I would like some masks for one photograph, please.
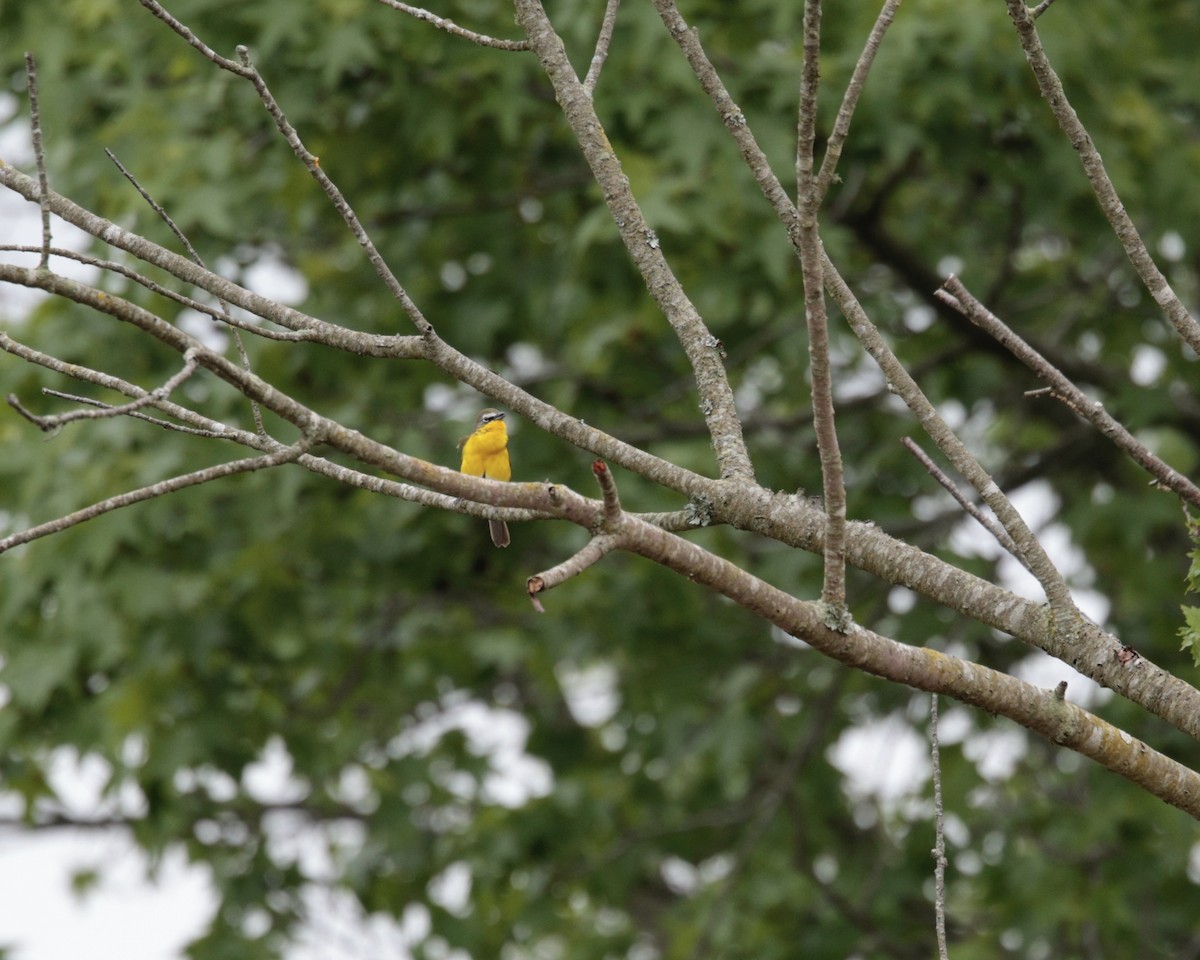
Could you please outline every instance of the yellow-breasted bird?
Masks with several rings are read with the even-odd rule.
[[[473,432],[461,441],[462,457],[460,471],[465,474],[505,481],[511,480],[511,467],[507,444],[508,440],[504,413],[488,407],[481,411]],[[510,543],[510,537],[506,522],[498,520],[488,520],[491,538],[496,547],[507,547]]]

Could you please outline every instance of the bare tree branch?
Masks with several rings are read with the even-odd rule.
[[[43,144],[36,71],[36,61],[32,52],[25,52],[26,79],[30,105],[30,119],[32,142],[38,175],[39,195],[39,202],[42,224],[42,243],[40,252],[39,269],[47,269],[52,241],[50,214],[46,199],[49,191]]]
[[[858,100],[864,88],[868,75],[884,36],[894,19],[902,0],[885,0],[860,56],[857,61],[851,79],[848,84],[832,130],[827,142],[821,167],[816,179],[816,190],[819,198],[823,200],[835,178],[837,166]]]
[[[207,270],[207,265],[184,233],[161,205],[157,203],[137,179],[120,161],[111,150],[105,148],[105,153],[118,169],[179,240],[192,261],[202,268]],[[250,371],[250,361],[239,331],[236,327],[233,331],[233,339],[244,370]],[[259,405],[251,400],[251,410],[258,434],[265,436],[266,432]],[[219,303],[221,320],[228,320],[230,312],[226,303],[222,299]]]
[[[210,439],[224,438],[224,433],[211,430],[203,430],[179,424],[136,411],[133,404],[117,407],[92,398],[44,387],[41,392],[45,395],[56,397],[71,402],[94,407],[106,411],[111,411],[111,415],[120,414],[145,421],[161,428],[194,436]],[[158,400],[148,393],[143,393],[147,405],[156,405]]]
[[[598,183],[623,240],[650,293],[670,323],[691,364],[701,400],[701,409],[710,432],[721,478],[751,480],[753,469],[723,362],[721,342],[712,335],[676,277],[661,250],[659,240],[644,217],[596,113],[591,98],[573,71],[561,39],[555,32],[539,0],[515,0],[519,20],[551,83],[563,112]]]
[[[783,186],[772,170],[764,152],[760,149],[747,123],[745,115],[733,100],[701,45],[697,31],[688,27],[673,0],[653,0],[666,28],[681,49],[704,91],[708,94],[725,126],[735,141],[763,194],[785,227],[795,246],[800,216]]]
[[[791,598],[688,543],[621,511],[614,491],[599,504],[552,483],[501,484],[475,478],[404,455],[320,414],[133,304],[51,274],[2,265],[0,278],[49,291],[133,324],[182,355],[193,349],[197,361],[236,389],[299,427],[312,442],[323,442],[362,463],[430,487],[417,493],[428,498],[462,498],[531,515],[562,517],[594,531],[602,516],[604,532],[588,546],[594,554],[617,546],[648,557],[726,594],[749,610],[843,662],[922,689],[935,689],[1014,719],[1105,764],[1135,782],[1156,781],[1164,799],[1189,810],[1199,804],[1194,775],[1058,698],[1046,706],[1044,693],[973,664],[900,644],[850,625],[833,628],[827,607]],[[526,415],[540,427],[603,456],[611,450],[640,473],[698,500],[707,497],[713,517],[806,549],[827,550],[828,520],[807,501],[755,487],[717,344],[675,280],[621,175],[585,89],[573,72],[539,2],[518,0],[522,23],[549,74],[583,150],[602,185],[631,254],[692,359],[721,470],[734,483],[710,480],[624,445],[519,390],[439,340],[421,316],[418,337],[372,339],[261,300],[262,316],[286,316],[296,327],[366,356],[422,358]],[[1143,660],[1113,659],[1113,638],[1085,620],[1051,619],[1040,608],[860,524],[847,526],[847,553],[857,565],[916,590],[1047,649],[1193,734],[1200,726],[1196,691]],[[802,215],[779,185],[713,70],[701,77],[773,207],[797,246]],[[241,47],[240,63],[218,57],[177,21],[162,17],[211,61],[253,83],[285,138],[319,181],[320,163],[304,148]],[[668,0],[655,1],[700,76],[707,58]],[[159,262],[166,252],[94,217],[95,235],[117,246],[137,247]],[[175,275],[206,290],[227,289],[211,273],[192,267]],[[841,278],[817,246],[820,280],[837,300]],[[331,476],[343,469],[302,452],[295,461]],[[347,482],[382,491],[391,482],[357,471]],[[33,183],[27,195],[51,209],[60,199]],[[0,182],[20,184],[19,175],[0,162]],[[838,301],[863,321],[867,317],[852,296]],[[247,432],[249,446],[267,442]],[[165,398],[144,405],[169,409]]]
[[[991,534],[1010,555],[1028,569],[1025,559],[1006,531],[966,496],[958,487],[910,437],[904,437],[901,442],[923,466],[926,470],[954,499],[965,511]]]
[[[1066,629],[1081,617],[1064,580],[1043,547],[1009,499],[999,488],[989,474],[950,428],[889,347],[831,261],[825,257],[826,283],[830,285],[832,295],[864,347],[880,367],[889,385],[911,410],[925,431],[952,463],[957,471],[968,481],[996,516],[1046,593],[1047,598]]]
[[[617,538],[602,534],[593,537],[578,551],[566,560],[549,569],[542,571],[527,578],[526,589],[535,610],[540,613],[546,612],[537,595],[559,585],[576,576],[581,574],[601,560],[617,546]]]
[[[1034,16],[1023,0],[1006,0],[1010,18],[1014,23],[1023,50],[1042,94],[1066,137],[1077,152],[1100,207],[1146,288],[1185,342],[1196,352],[1200,354],[1200,325],[1180,300],[1154,261],[1120,199],[1105,168],[1100,154],[1082,122],[1068,100],[1061,82],[1047,57],[1034,23]]]
[[[193,375],[199,366],[193,352],[189,350],[184,355],[185,362],[183,368],[154,390],[130,403],[115,407],[109,406],[83,410],[77,410],[62,414],[45,416],[34,415],[18,405],[12,396],[8,401],[28,419],[45,432],[56,431],[66,424],[77,420],[92,419],[103,419],[133,413],[159,400],[164,400],[170,396],[178,386]]]
[[[607,58],[615,26],[616,18],[620,4],[620,0],[607,0],[606,7],[596,45],[587,75],[583,82],[584,88],[590,95],[594,93],[602,68]]]
[[[147,204],[166,225],[180,242],[188,256],[199,266],[207,270],[207,266],[187,237],[168,213],[149,193],[138,180],[124,165],[110,149],[105,148],[104,153],[130,183]]]
[[[426,359],[456,379],[517,412],[541,428],[593,454],[620,465],[690,497],[713,492],[711,480],[619,440],[537,398],[444,342],[430,327],[423,336],[385,336],[359,332],[308,315],[264,297],[197,266],[190,260],[132,233],[51,191],[51,212],[92,236],[163,269],[178,279],[284,327],[304,332],[306,339],[359,355],[395,359]],[[37,182],[0,160],[0,184],[37,203]],[[31,271],[0,264],[0,279],[38,289],[40,283]]]
[[[59,532],[120,508],[152,499],[192,486],[240,473],[269,468],[293,461],[303,453],[308,444],[304,441],[294,446],[284,447],[271,454],[229,462],[185,474],[100,501],[90,506],[50,521],[0,539],[0,554],[22,544]]]
[[[930,732],[934,806],[935,844],[932,852],[935,864],[935,928],[940,960],[949,960],[947,951],[945,921],[945,873],[947,862],[945,850],[943,797],[942,792],[940,753],[938,734],[938,694],[933,692],[931,699]]]
[[[950,276],[937,296],[984,330],[1049,385],[1050,392],[1078,415],[1092,424],[1135,462],[1154,477],[1161,486],[1176,493],[1189,504],[1200,508],[1200,487],[1156,456],[1121,424],[1106,412],[1101,402],[1090,398],[1055,367],[974,297],[957,277]]]
[[[200,288],[220,299],[288,329],[308,332],[313,341],[360,355],[401,359],[414,359],[424,356],[425,350],[421,336],[385,336],[358,332],[305,314],[298,310],[262,296],[199,266],[187,258],[154,243],[82,208],[69,199],[51,191],[47,199],[52,213],[105,243],[127,252],[141,260],[159,267],[180,281]],[[31,201],[38,202],[38,187],[36,181],[20,172],[13,166],[0,161],[0,184]]]
[[[1056,0],[1043,0],[1037,6],[1030,9],[1030,17],[1035,20],[1039,18]]]
[[[1040,604],[1024,600],[999,587],[957,569],[864,523],[848,525],[848,560],[888,582],[903,585],[979,621],[1043,649],[1186,732],[1200,739],[1200,691],[1140,656],[1135,669],[1115,656],[1123,644],[1086,620],[1066,632],[1049,622]],[[525,414],[539,427],[600,456],[606,455],[649,480],[720,505],[719,520],[813,552],[823,551],[824,513],[801,498],[744,486],[731,498],[719,481],[710,480],[632,448],[530,396],[432,336],[425,338],[366,338],[372,346],[357,353],[387,357],[389,344],[415,341],[440,368]],[[436,484],[439,492],[412,488],[305,456],[299,461],[311,469],[370,490],[444,506],[437,496],[479,498],[517,510],[543,511],[544,507],[527,484],[502,484],[468,477],[403,455],[337,424],[321,419],[340,449],[366,463],[422,483]],[[302,325],[322,323],[206,273],[188,261],[93,215],[51,193],[52,211],[91,227],[98,237],[163,264],[183,280],[226,292],[231,303],[242,299],[265,315]],[[38,272],[0,264],[0,279],[43,289],[113,312],[113,299],[58,278],[38,277]],[[222,375],[241,390],[278,402],[281,415],[300,424],[317,415],[230,364]],[[37,184],[0,161],[0,182],[37,201]],[[152,326],[150,331],[182,352],[194,342],[166,324],[164,331]],[[330,336],[341,335],[353,344],[360,335],[330,324]],[[205,355],[205,361],[220,367],[226,360]],[[468,513],[469,505],[450,506]]]
[[[290,342],[320,342],[320,336],[312,327],[288,331],[279,331],[240,320],[231,313],[211,306],[167,288],[121,263],[61,247],[50,247],[50,256],[70,260],[127,278],[153,293],[175,302],[189,309],[206,315],[215,320],[254,334],[265,339]],[[22,244],[0,244],[0,251],[35,253],[40,251],[40,247]],[[411,337],[412,341],[419,342],[419,338]]]
[[[924,429],[990,507],[1029,562],[1054,609],[1064,617],[1064,624],[1080,617],[1065,583],[1046,553],[1014,507],[974,457],[956,437],[885,342],[829,258],[822,253],[824,285],[847,319],[856,335],[884,373],[890,386],[905,400]],[[744,121],[725,124],[793,243],[799,249],[802,226],[801,216],[771,171],[764,153]],[[693,33],[688,32],[668,0],[655,0],[668,27],[681,46],[702,85],[724,118],[732,102]]]
[[[861,670],[921,690],[945,694],[960,701],[1009,718],[1058,745],[1065,746],[1091,758],[1168,803],[1200,820],[1200,775],[1059,696],[1002,673],[926,647],[911,647],[851,623],[830,626],[826,604],[799,600],[687,540],[622,513],[618,523],[605,522],[605,534],[616,539],[615,547],[661,564],[726,597],[790,635],[803,640],[824,655]],[[587,527],[595,521],[595,503],[557,484],[543,502],[565,519]]]
[[[388,266],[342,193],[320,166],[319,158],[307,149],[250,58],[248,49],[242,45],[237,48],[239,63],[222,57],[201,41],[193,32],[165,10],[156,0],[139,0],[142,4],[215,65],[250,82],[290,148],[321,187],[366,254],[368,259],[385,285],[421,333],[433,329]]]
[[[439,29],[482,46],[507,51],[522,51],[530,49],[527,41],[498,39],[472,31],[455,24],[452,20],[441,17],[424,9],[395,0],[378,0],[383,4],[413,17],[430,23]]]
[[[178,430],[202,437],[228,440],[267,454],[278,449],[278,442],[206,417],[163,398],[155,398],[148,392],[115,376],[75,364],[69,364],[20,343],[0,330],[0,349],[66,376],[97,385],[136,399],[148,397],[148,404],[186,425],[170,423],[135,412],[129,415],[167,429]],[[310,471],[347,485],[421,505],[483,517],[485,510],[496,511],[461,499],[356,470],[305,452],[296,462]],[[644,514],[647,522],[665,525],[669,528],[686,529],[686,522],[680,514]],[[509,509],[502,512],[504,519],[514,521],[534,519],[546,515],[530,510]],[[107,407],[97,401],[63,395],[76,401]]]
[[[846,499],[843,467],[836,426],[829,352],[828,318],[825,305],[821,263],[822,251],[818,219],[821,196],[814,174],[814,152],[819,74],[821,0],[806,0],[803,31],[803,58],[797,130],[796,175],[799,224],[796,240],[802,271],[811,379],[813,420],[822,474],[822,489],[826,518],[822,599],[833,608],[845,608],[845,545]]]

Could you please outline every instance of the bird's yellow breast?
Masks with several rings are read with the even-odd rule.
[[[475,430],[466,440],[463,445],[461,473],[505,481],[511,480],[511,467],[507,447],[507,430],[502,420],[494,420]]]

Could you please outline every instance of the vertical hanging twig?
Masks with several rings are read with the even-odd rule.
[[[935,692],[931,697],[931,751],[934,799],[935,845],[932,851],[935,863],[935,927],[940,960],[948,960],[945,926],[945,871],[947,864],[945,852],[944,825],[944,810],[942,792],[939,743],[938,736],[938,696]]]

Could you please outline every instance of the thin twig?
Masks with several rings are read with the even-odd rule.
[[[111,150],[106,148],[104,152],[124,176],[174,234],[181,243],[191,260],[204,269],[208,269],[203,259],[182,230],[168,213],[149,193],[138,180],[120,161]],[[234,327],[233,338],[244,370],[251,371],[250,361],[239,331]],[[259,405],[252,399],[251,404],[252,415],[259,435],[266,437],[266,431]],[[227,302],[218,298],[221,319],[226,321],[230,320],[230,312]]]
[[[527,578],[526,585],[527,593],[536,612],[541,613],[546,612],[538,595],[561,584],[570,579],[581,574],[602,559],[618,545],[618,538],[612,535],[601,534],[590,539],[581,549],[564,561],[547,570],[542,571]]]
[[[1041,16],[1056,0],[1043,0],[1037,6],[1030,9],[1030,17],[1035,20]]]
[[[378,275],[422,334],[429,334],[434,330],[390,269],[341,191],[321,167],[319,158],[308,150],[270,91],[264,79],[251,61],[248,49],[244,46],[237,46],[238,62],[222,57],[204,43],[187,27],[167,11],[155,0],[140,0],[143,6],[165,23],[190,45],[217,66],[250,82],[290,148],[321,187],[363,250]]]
[[[316,330],[309,328],[280,331],[259,326],[237,318],[231,313],[224,313],[213,307],[163,286],[123,264],[81,252],[59,247],[50,247],[50,256],[66,259],[125,277],[151,292],[218,321],[267,339],[290,342],[320,341],[320,337]],[[0,244],[0,251],[35,253],[40,251],[42,247],[20,244]],[[264,317],[270,323],[278,322]]]
[[[239,473],[254,471],[279,465],[295,460],[304,453],[308,445],[306,441],[283,448],[271,454],[224,463],[185,474],[103,500],[77,511],[0,539],[0,554],[20,545],[61,531],[120,508],[155,498],[189,487]]]
[[[811,376],[813,421],[822,473],[822,489],[826,516],[823,557],[824,563],[822,599],[836,611],[845,607],[845,543],[846,501],[843,466],[836,428],[829,349],[828,319],[824,295],[818,213],[821,200],[814,174],[814,162],[821,25],[821,0],[806,0],[803,31],[803,59],[797,129],[796,173],[799,228],[796,240],[802,271]]]
[[[70,200],[51,191],[50,206],[55,215],[101,241],[158,267],[180,280],[198,287],[218,298],[232,303],[253,315],[297,333],[304,339],[359,355],[397,359],[427,358],[426,341],[421,337],[372,334],[358,331],[308,315],[294,308],[260,295],[197,265],[185,258],[84,209]],[[161,288],[121,265],[53,247],[52,254],[121,273],[150,290],[212,316],[212,309]],[[37,203],[38,192],[36,180],[22,174],[10,165],[0,165],[0,184]],[[41,249],[13,245],[0,248],[19,250]],[[258,330],[242,323],[244,329]]]
[[[36,62],[33,52],[26,52],[24,56],[30,108],[31,133],[39,184],[39,202],[42,224],[42,242],[39,265],[39,269],[47,269],[52,241],[50,213],[48,202],[49,186],[43,144],[36,71]]]
[[[1060,371],[975,298],[956,276],[950,276],[935,296],[955,309],[987,333],[1050,386],[1049,391],[1079,416],[1091,423],[1136,463],[1153,476],[1161,486],[1171,490],[1193,506],[1200,507],[1200,486],[1161,460],[1105,410],[1101,402],[1090,398]]]
[[[594,94],[601,70],[607,58],[615,26],[617,14],[620,4],[620,0],[607,0],[606,7],[596,45],[587,75],[582,84],[590,96]]]
[[[1028,569],[1028,565],[1016,545],[1002,527],[991,517],[986,514],[960,490],[957,486],[911,438],[905,437],[900,441],[922,465],[931,476],[944,488],[963,509],[967,513],[981,525],[1000,543],[1003,548]]]
[[[602,492],[603,502],[603,516],[592,525],[594,535],[583,548],[567,559],[552,568],[530,576],[526,583],[527,593],[536,612],[545,612],[538,595],[582,573],[600,560],[620,544],[620,539],[617,532],[623,515],[616,483],[608,466],[603,460],[598,459],[592,463],[592,471]]]
[[[43,425],[40,417],[31,411],[23,405],[15,394],[10,393],[6,397],[6,403],[17,413],[22,417],[41,429],[46,429]]]
[[[378,0],[383,4],[413,17],[430,23],[439,29],[482,46],[507,51],[524,51],[529,49],[528,41],[498,39],[472,31],[457,25],[451,20],[439,16],[429,11],[395,0]]]
[[[1200,353],[1200,325],[1175,293],[1167,279],[1158,268],[1109,178],[1100,154],[1082,122],[1068,100],[1065,91],[1044,50],[1030,11],[1024,0],[1007,0],[1009,16],[1016,28],[1019,40],[1040,90],[1066,137],[1078,154],[1101,209],[1147,290],[1183,339],[1195,352]]]
[[[932,852],[935,863],[935,926],[940,960],[948,960],[945,925],[945,873],[947,862],[945,851],[944,824],[944,814],[941,775],[940,752],[938,734],[938,696],[936,692],[931,695],[931,719],[930,732],[934,801],[935,845]]]
[[[339,482],[380,494],[441,509],[460,509],[455,498],[356,470],[306,453],[296,461],[309,470]],[[278,442],[206,417],[190,409],[165,399],[154,399],[151,406],[189,426],[173,424],[135,412],[131,416],[166,428],[229,441],[266,453],[272,452],[278,448]],[[149,395],[144,389],[112,375],[76,364],[70,364],[14,340],[0,330],[0,349],[62,375],[99,386],[135,399]],[[513,519],[532,519],[541,516],[533,511],[513,511]],[[99,405],[98,401],[65,395],[66,399]],[[650,514],[644,518],[653,523],[659,515]],[[468,506],[459,512],[470,512]]]
[[[207,269],[206,265],[185,234],[168,213],[149,193],[138,180],[122,163],[116,156],[111,149],[105,148],[104,153],[130,183],[144,200],[168,227],[180,242],[191,259],[198,265]]]
[[[159,400],[166,400],[179,385],[195,373],[199,366],[194,353],[190,351],[184,354],[185,362],[183,368],[158,387],[143,396],[129,403],[118,406],[101,405],[92,409],[76,410],[62,414],[46,416],[35,415],[13,402],[14,398],[10,397],[9,402],[24,416],[45,432],[53,432],[59,430],[63,425],[77,420],[92,419],[104,419],[133,413]]]
[[[848,84],[832,130],[828,140],[820,170],[817,176],[816,187],[819,199],[823,199],[836,175],[836,169],[850,126],[852,117],[884,35],[893,21],[902,0],[886,0],[871,31]]]
[[[139,419],[164,429],[210,439],[231,439],[230,431],[219,431],[212,429],[199,429],[172,422],[129,409],[132,403],[119,412],[134,419]],[[45,395],[106,410],[117,411],[115,406],[93,398],[45,387],[40,391]],[[159,401],[147,393],[144,395],[149,406],[159,406]]]
[[[135,399],[151,396],[149,391],[113,375],[77,364],[69,363],[12,339],[6,332],[0,330],[0,350],[64,376],[101,387]],[[258,443],[248,443],[242,436],[254,438],[254,434],[242,431],[206,417],[164,398],[154,398],[149,405],[190,426],[199,434],[234,440],[259,449],[265,449]],[[99,406],[101,402],[69,395],[62,395],[67,399]],[[140,413],[135,413],[130,416],[158,422]],[[45,391],[54,395],[54,391]],[[162,424],[171,427],[176,425]]]
[[[623,512],[620,502],[618,490],[611,471],[603,460],[595,460],[592,465],[592,471],[601,489],[604,506],[604,520],[606,524],[614,524],[618,523]]]

